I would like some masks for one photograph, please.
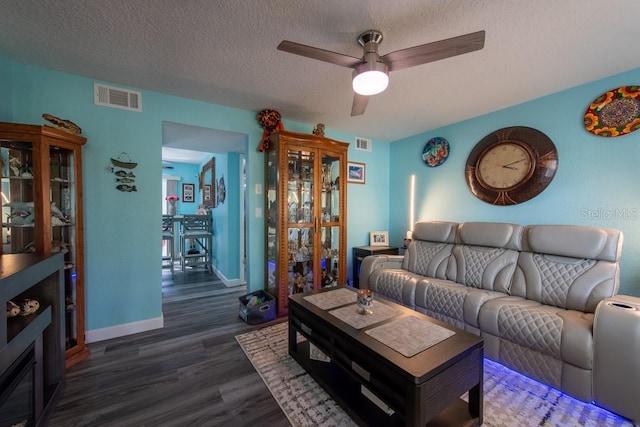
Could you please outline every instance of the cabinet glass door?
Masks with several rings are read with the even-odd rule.
[[[323,226],[321,229],[321,244],[322,248],[321,265],[321,287],[335,286],[338,285],[339,277],[339,227],[335,226]]]
[[[316,266],[314,266],[315,238],[316,227],[314,174],[315,168],[314,164],[316,156],[314,151],[292,147],[287,152],[288,165],[287,172],[287,216],[288,252],[287,280],[288,294],[310,291],[314,288]]]
[[[65,291],[66,349],[73,348],[77,343],[77,318],[76,303],[77,299],[76,278],[76,257],[77,253],[76,242],[76,227],[75,196],[74,155],[73,151],[58,147],[50,147],[49,159],[50,183],[51,235],[51,251],[56,252],[65,252]]]
[[[340,230],[339,223],[340,203],[339,176],[341,168],[339,157],[328,154],[322,154],[321,159],[322,169],[321,210],[321,248],[322,252],[321,259],[321,287],[333,286],[338,284],[339,274],[339,269],[338,265],[340,242]]]
[[[278,204],[278,168],[276,150],[271,150],[266,153],[266,161],[265,165],[266,173],[266,186],[265,190],[266,196],[266,256],[266,271],[267,291],[273,295],[277,295],[278,281],[276,268],[278,259],[278,255],[280,251],[277,230],[280,214]]]
[[[314,268],[313,264],[314,232],[313,228],[307,227],[290,227],[288,230],[289,243],[288,272],[288,294],[306,292],[314,289]]]
[[[31,143],[25,142],[1,140],[0,145],[0,163],[2,174],[2,245],[3,253],[10,254],[30,252],[35,252],[35,217],[36,213],[34,203],[34,179],[32,167],[33,163],[33,148]]]

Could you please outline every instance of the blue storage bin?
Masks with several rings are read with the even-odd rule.
[[[253,325],[262,323],[276,319],[276,309],[275,298],[263,290],[259,290],[240,297],[239,298],[240,303],[239,310],[239,317],[243,319],[246,323]],[[257,297],[259,303],[255,305],[248,305],[253,296]]]

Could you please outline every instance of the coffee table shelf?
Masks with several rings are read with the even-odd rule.
[[[355,376],[349,373],[336,364],[312,360],[305,356],[309,354],[309,342],[305,341],[298,344],[297,352],[290,355],[300,363],[325,390],[332,390],[331,395],[334,400],[349,413],[352,418],[361,425],[372,426],[404,426],[404,419],[397,413],[389,416],[375,404],[361,393],[361,384]]]
[[[305,294],[296,294],[289,297],[289,353],[349,414],[359,425],[420,425],[460,425],[469,426],[482,424],[483,339],[391,302],[377,299],[376,303],[389,305],[398,311],[399,315],[361,329],[355,329],[324,310],[304,300]],[[406,316],[419,317],[456,332],[453,336],[411,357],[406,357],[395,351],[366,334],[367,330]],[[311,343],[331,358],[329,362],[317,360],[309,356]],[[382,402],[380,407],[361,392],[363,386]],[[464,402],[458,397],[469,391],[469,403]],[[393,415],[389,415],[381,407],[392,408]],[[302,335],[307,339],[298,343],[297,334]],[[313,293],[329,292],[334,289],[324,289]],[[455,424],[451,424],[451,416],[455,417]],[[461,404],[466,410],[460,411]]]

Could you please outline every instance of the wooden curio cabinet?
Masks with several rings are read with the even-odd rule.
[[[87,358],[89,353],[84,340],[84,251],[82,197],[81,149],[86,142],[86,138],[47,126],[6,123],[0,123],[0,157],[2,212],[2,254],[64,252],[64,335],[66,363],[68,367]]]
[[[346,283],[346,180],[348,144],[319,136],[282,131],[271,135],[269,147],[265,154],[266,220],[266,266],[265,275],[268,292],[276,297],[278,317],[288,313],[288,295],[334,285]]]

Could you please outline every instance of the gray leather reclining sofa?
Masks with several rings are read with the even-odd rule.
[[[562,225],[522,225],[484,222],[463,223],[443,222],[420,222],[415,224],[412,241],[403,256],[378,255],[366,257],[361,265],[360,288],[370,288],[377,294],[460,328],[482,336],[485,342],[485,356],[586,402],[593,402],[631,420],[640,421],[640,298],[616,295],[619,288],[619,267],[623,238],[621,231],[604,228]]]

